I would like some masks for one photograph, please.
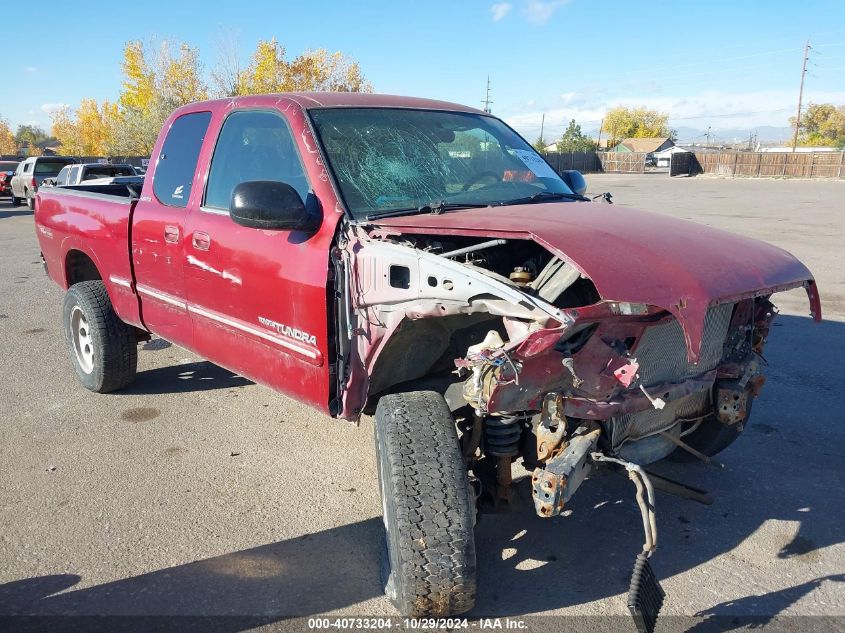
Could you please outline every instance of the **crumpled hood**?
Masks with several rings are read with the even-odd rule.
[[[603,299],[649,304],[668,310],[677,317],[685,331],[690,359],[697,360],[706,310],[713,304],[805,285],[816,321],[822,317],[811,271],[787,251],[766,243],[689,221],[617,205],[583,202],[562,202],[472,209],[383,219],[374,222],[392,232],[487,236],[515,239],[532,239],[574,266],[592,280]]]

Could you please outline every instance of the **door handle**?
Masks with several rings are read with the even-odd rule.
[[[211,242],[211,238],[207,233],[201,232],[194,232],[192,235],[192,244],[195,249],[204,251],[208,251],[210,247]]]
[[[166,242],[171,243],[177,243],[179,240],[180,231],[178,226],[166,225],[164,228],[164,238]]]

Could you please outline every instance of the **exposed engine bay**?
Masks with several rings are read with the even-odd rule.
[[[638,464],[649,464],[677,451],[706,458],[685,442],[704,424],[724,424],[739,433],[745,422],[751,402],[764,382],[762,349],[776,311],[766,295],[713,304],[707,308],[697,358],[691,361],[686,333],[672,313],[657,306],[604,300],[588,276],[534,241],[454,236],[401,234],[354,227],[349,243],[335,255],[341,273],[338,295],[348,297],[339,327],[357,346],[337,342],[343,359],[366,366],[368,381],[357,394],[349,380],[350,365],[337,371],[347,404],[356,399],[362,409],[381,394],[408,389],[433,389],[444,393],[461,427],[465,454],[495,472],[497,499],[509,498],[511,461],[519,457],[535,472],[535,503],[540,516],[557,515],[577,485],[577,478],[556,476],[559,486],[551,486],[545,473],[555,471],[557,459],[576,466],[594,450]]]

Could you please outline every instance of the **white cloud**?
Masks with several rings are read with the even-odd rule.
[[[48,114],[51,114],[64,108],[69,107],[68,104],[60,103],[45,103],[40,106],[40,110]]]
[[[509,13],[512,8],[512,4],[508,2],[499,2],[494,4],[490,7],[490,11],[492,15],[492,19],[495,23],[501,20]]]
[[[575,119],[585,131],[598,128],[607,110],[617,105],[642,106],[668,113],[671,127],[681,127],[706,128],[711,125],[715,129],[742,128],[751,129],[762,126],[784,127],[789,125],[789,117],[794,115],[795,91],[781,90],[741,92],[707,91],[698,94],[682,96],[626,95],[611,97],[599,94],[569,93],[560,96],[566,106],[552,105],[547,109],[534,108],[503,115],[507,122],[527,137],[532,138],[539,133],[541,119],[544,113],[547,136],[554,137],[563,132],[570,119]],[[845,103],[845,91],[806,91],[804,103]]]
[[[568,3],[568,0],[528,0],[523,12],[528,20],[530,22],[538,25],[542,25],[548,22],[552,17],[557,9]]]
[[[37,68],[33,66],[28,66],[24,68],[24,71],[29,74],[32,74],[37,72]]]

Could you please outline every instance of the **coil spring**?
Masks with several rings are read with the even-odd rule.
[[[511,457],[519,454],[519,446],[522,430],[522,418],[517,416],[496,416],[485,418],[484,423],[485,453],[490,456],[501,457]]]

